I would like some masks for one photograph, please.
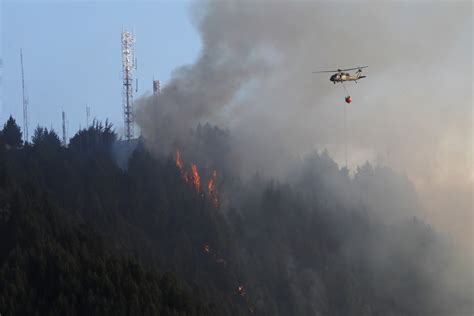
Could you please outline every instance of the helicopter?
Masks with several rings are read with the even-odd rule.
[[[334,83],[338,82],[342,83],[346,81],[355,81],[357,84],[357,80],[367,77],[363,75],[362,74],[362,70],[363,68],[367,68],[369,66],[362,66],[360,67],[351,68],[345,69],[330,70],[320,71],[314,71],[313,73],[335,73],[330,77],[330,81]],[[352,70],[357,70],[353,76],[352,74],[348,73],[344,71],[349,71]]]

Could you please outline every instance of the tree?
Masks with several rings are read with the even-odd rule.
[[[7,145],[13,148],[16,148],[22,145],[22,133],[20,128],[16,123],[15,119],[10,115],[10,116],[7,122],[6,122],[2,131],[2,134],[3,142]]]
[[[34,147],[41,148],[56,148],[60,147],[61,142],[57,134],[52,130],[48,131],[48,129],[43,127],[38,126],[35,130],[32,139],[32,143]]]
[[[116,139],[116,135],[112,127],[112,124],[106,121],[104,126],[101,122],[94,121],[92,125],[87,129],[81,130],[74,135],[74,136],[70,141],[69,148],[75,151],[91,153],[110,153],[112,146]]]

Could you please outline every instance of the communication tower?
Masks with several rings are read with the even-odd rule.
[[[134,132],[133,101],[133,70],[135,69],[134,56],[134,45],[135,39],[132,33],[127,31],[123,31],[121,36],[122,46],[122,68],[123,90],[123,102],[124,124],[125,137],[129,142],[134,136]]]

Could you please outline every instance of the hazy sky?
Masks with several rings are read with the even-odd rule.
[[[36,125],[53,126],[56,131],[61,132],[61,110],[65,110],[69,123],[69,136],[73,135],[80,125],[84,126],[86,122],[85,104],[91,106],[91,117],[96,117],[102,120],[110,118],[120,135],[123,128],[121,82],[121,46],[120,37],[123,26],[134,31],[136,39],[136,56],[138,60],[136,75],[139,81],[138,95],[150,92],[153,78],[166,81],[176,66],[192,62],[196,57],[200,49],[200,40],[189,18],[188,1],[129,1],[123,2],[101,1],[45,1],[1,1],[1,37],[3,65],[2,101],[0,111],[0,121],[1,125],[11,113],[22,125],[22,106],[20,60],[19,51],[23,48],[25,78],[30,105],[29,115],[30,137]]]

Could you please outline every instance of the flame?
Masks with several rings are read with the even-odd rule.
[[[180,150],[176,148],[176,162],[175,160],[176,165],[179,170],[182,177],[186,183],[191,183],[199,194],[201,191],[201,180],[196,163],[191,163],[191,174],[189,177],[184,168],[184,164],[181,155]],[[210,179],[208,182],[207,188],[209,192],[210,199],[211,199],[213,204],[216,208],[219,206],[219,202],[216,187],[217,170],[214,170]],[[200,194],[204,197],[204,192]]]
[[[209,194],[214,206],[217,208],[219,205],[219,201],[216,188],[216,184],[217,172],[215,169],[212,174],[212,176],[208,183],[208,188]]]
[[[181,156],[180,151],[178,148],[176,151],[176,165],[179,170],[182,177],[185,181],[187,183],[189,182],[188,175],[187,177],[187,173],[184,169],[184,165]]]
[[[201,182],[200,178],[196,164],[192,163],[191,165],[192,173],[192,181],[195,188],[197,192],[200,192],[201,188]]]
[[[245,296],[246,294],[246,293],[245,289],[243,285],[239,285],[238,288],[238,292],[240,296]]]
[[[177,166],[179,170],[183,170],[183,164],[181,156],[180,151],[178,148],[176,151],[176,166]]]

